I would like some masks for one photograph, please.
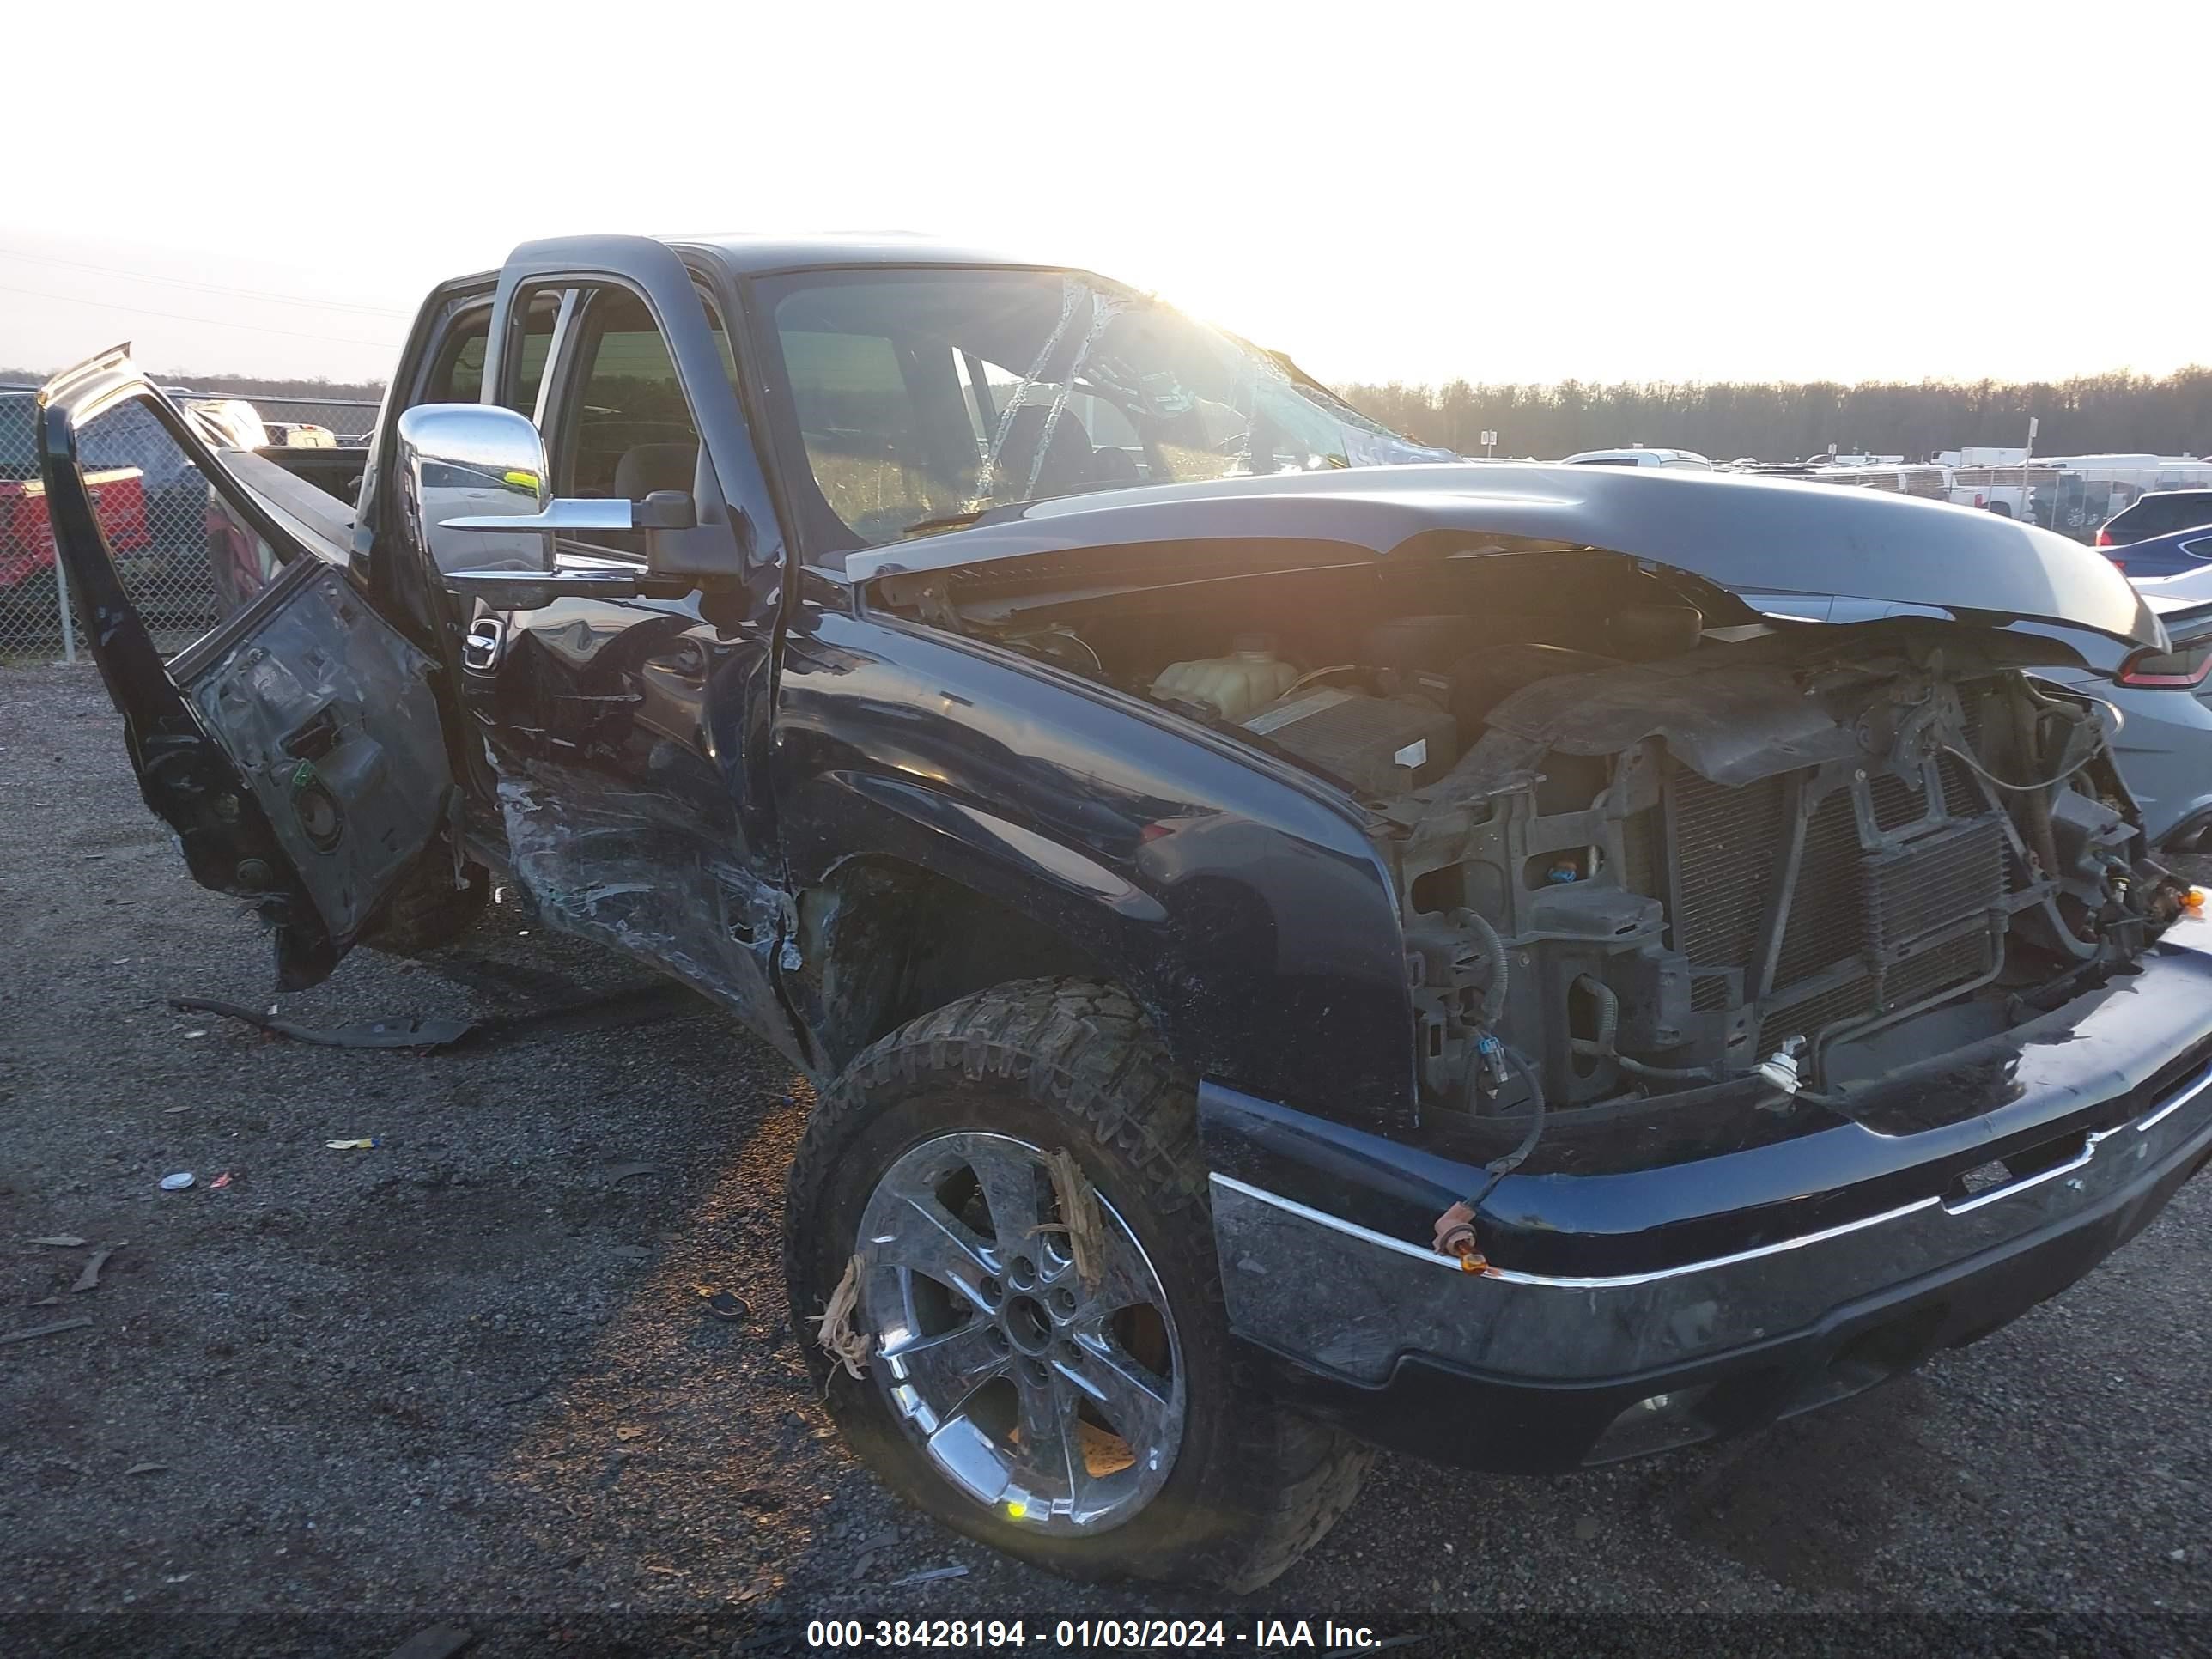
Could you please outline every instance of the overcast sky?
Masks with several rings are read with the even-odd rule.
[[[781,7],[441,3],[204,9],[119,0],[98,9],[27,6],[9,22],[11,169],[0,206],[0,363],[58,364],[127,337],[155,368],[353,378],[386,374],[410,309],[434,279],[495,264],[517,240],[576,230],[908,228],[1104,270],[1296,356],[1325,380],[2032,376],[2212,361],[2212,138],[2202,78],[2212,54],[2212,6],[1890,8],[1770,4],[1289,5],[1275,1]]]

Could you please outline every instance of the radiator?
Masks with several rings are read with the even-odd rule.
[[[1870,851],[1863,845],[1854,794],[1863,791],[1875,825],[1890,832],[1929,817],[1924,787],[1917,776],[1891,776],[1831,792],[1806,821],[1796,882],[1785,902],[1773,989],[1760,1012],[1765,1027],[1813,1036],[1829,1026],[1856,1023],[1981,979],[1996,965],[1990,915],[2002,908],[2007,879],[2006,841],[1997,815],[1932,819],[1929,831],[1894,847]],[[1791,791],[1781,777],[1733,790],[1671,768],[1668,798],[1674,856],[1669,900],[1674,942],[1692,964],[1694,1008],[1713,1011],[1728,1006],[1726,970],[1737,969],[1749,994],[1772,926]],[[1946,787],[1945,808],[1967,805],[1972,792]]]

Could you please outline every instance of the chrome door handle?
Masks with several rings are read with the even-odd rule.
[[[463,645],[462,653],[465,668],[477,672],[491,672],[499,665],[506,635],[506,623],[496,617],[479,617],[469,625]]]

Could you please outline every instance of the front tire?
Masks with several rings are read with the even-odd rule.
[[[1109,987],[1067,980],[1012,983],[946,1006],[883,1039],[856,1060],[816,1110],[788,1178],[785,1267],[795,1328],[848,1443],[891,1489],[958,1532],[1077,1579],[1131,1577],[1256,1589],[1300,1558],[1349,1506],[1372,1455],[1364,1447],[1286,1411],[1249,1387],[1231,1348],[1217,1267],[1193,1097],[1129,999]],[[850,1329],[869,1345],[858,1379],[816,1344],[814,1327],[857,1255],[860,1297]],[[1066,1151],[1097,1203],[1079,1267],[1062,1196],[1082,1215],[1084,1194],[1053,1156]]]

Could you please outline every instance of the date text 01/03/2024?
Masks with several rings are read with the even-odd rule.
[[[939,1619],[811,1620],[805,1632],[808,1646],[817,1649],[996,1649],[1033,1645],[1065,1650],[1228,1648],[1336,1651],[1382,1647],[1385,1644],[1371,1627],[1301,1620],[1255,1620],[1249,1627],[1233,1627],[1222,1620],[1061,1620],[1031,1631],[1022,1620]]]

